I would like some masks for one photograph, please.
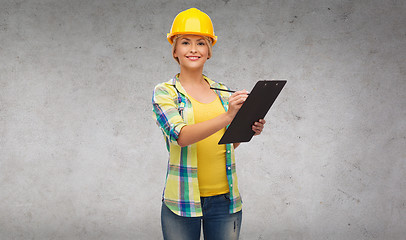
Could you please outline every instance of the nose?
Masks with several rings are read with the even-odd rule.
[[[191,44],[190,52],[192,53],[196,53],[197,51],[196,45],[195,44]]]

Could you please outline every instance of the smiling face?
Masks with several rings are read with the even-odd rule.
[[[180,65],[185,68],[202,68],[207,59],[211,58],[211,54],[210,43],[205,37],[197,35],[184,35],[175,40],[174,42],[173,55]]]

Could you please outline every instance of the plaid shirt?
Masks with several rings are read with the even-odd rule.
[[[152,102],[153,106],[154,117],[164,136],[169,155],[166,182],[163,194],[163,199],[166,206],[179,216],[192,217],[202,216],[202,208],[201,204],[197,171],[197,154],[196,143],[185,147],[180,147],[177,142],[179,134],[183,126],[190,124],[194,124],[194,116],[191,102],[187,97],[186,92],[180,83],[177,74],[174,78],[167,82],[159,84],[154,89]],[[233,144],[226,144],[226,171],[230,192],[230,205],[229,210],[230,214],[240,211],[242,207],[242,203],[238,188],[235,164],[234,149]],[[226,112],[228,108],[228,100],[231,94],[223,91],[216,91]],[[202,77],[213,87],[217,88],[228,89],[225,85],[215,82],[204,76]]]

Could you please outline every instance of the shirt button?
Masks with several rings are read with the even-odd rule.
[[[230,150],[228,150],[227,153],[230,153]]]
[[[231,170],[231,167],[228,167],[228,170]]]
[[[230,187],[233,187],[233,184],[230,184]]]

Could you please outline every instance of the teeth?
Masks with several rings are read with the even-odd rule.
[[[187,57],[190,59],[194,60],[198,59],[198,57]]]

